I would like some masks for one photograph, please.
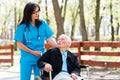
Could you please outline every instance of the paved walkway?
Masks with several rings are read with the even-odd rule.
[[[96,68],[90,68],[89,76],[89,80],[120,80],[120,69],[116,70],[110,69]],[[1,65],[0,66],[0,80],[20,80],[19,77],[20,76],[19,73],[19,68],[20,70],[19,65],[19,55],[17,54],[15,54],[14,59],[14,66],[9,67],[11,66],[9,65],[10,66],[6,65],[8,66],[4,65],[5,66]],[[84,72],[83,70],[82,75],[85,75],[85,71]],[[32,78],[34,78],[32,74],[31,80],[35,80]]]
[[[0,65],[0,80],[20,80],[19,76],[20,78],[19,70],[20,72],[19,61],[20,56],[17,54],[15,54],[14,59],[14,65],[12,66],[9,65],[11,64],[3,65],[5,64]],[[32,74],[31,79],[31,80],[35,80],[32,78],[34,78]]]
[[[120,80],[120,69],[117,70],[111,69],[97,68],[90,68],[89,75],[89,80]],[[83,71],[83,76],[85,73],[85,71]]]

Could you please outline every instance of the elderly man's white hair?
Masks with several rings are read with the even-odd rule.
[[[69,48],[71,44],[71,38],[65,34],[64,34],[59,35],[65,37],[68,43],[69,43],[68,46]]]

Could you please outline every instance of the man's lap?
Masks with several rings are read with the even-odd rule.
[[[54,80],[73,80],[69,74],[70,73],[65,72],[61,72],[52,79]],[[81,80],[83,79],[79,76],[77,80]]]

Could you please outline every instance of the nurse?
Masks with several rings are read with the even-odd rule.
[[[44,43],[46,39],[47,41],[47,42],[51,44],[53,47],[57,47],[57,43],[56,43],[55,39],[52,38],[53,34],[54,34],[50,27],[49,26],[45,21],[39,19],[39,15],[40,9],[39,5],[38,5],[35,3],[30,2],[28,3],[27,3],[24,9],[23,13],[23,17],[21,22],[18,26],[15,34],[14,39],[17,43],[17,44],[20,49],[21,58],[20,59],[20,80],[30,80],[31,78],[31,74],[33,69],[34,75],[34,77],[39,76],[40,76],[40,71],[38,67],[37,66],[37,61],[44,52]]]

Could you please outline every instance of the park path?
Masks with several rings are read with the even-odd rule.
[[[97,68],[90,68],[89,76],[89,80],[120,80],[120,69],[115,70],[111,69]],[[14,65],[12,66],[8,65],[10,66],[6,65],[8,66],[4,65],[0,65],[0,80],[20,80],[19,77],[20,76],[19,73],[20,68],[19,65],[19,57],[20,59],[19,53],[15,53],[14,58]],[[84,75],[85,75],[86,71],[83,70],[81,74]],[[33,78],[33,76],[32,74],[31,80],[35,80]]]
[[[20,72],[19,61],[20,58],[19,53],[14,53],[14,65],[12,66],[9,65],[11,64],[4,64],[0,65],[0,80],[20,80],[20,79],[19,76],[20,78],[19,70]],[[33,78],[33,74],[31,78],[33,79],[31,80],[35,80]]]

